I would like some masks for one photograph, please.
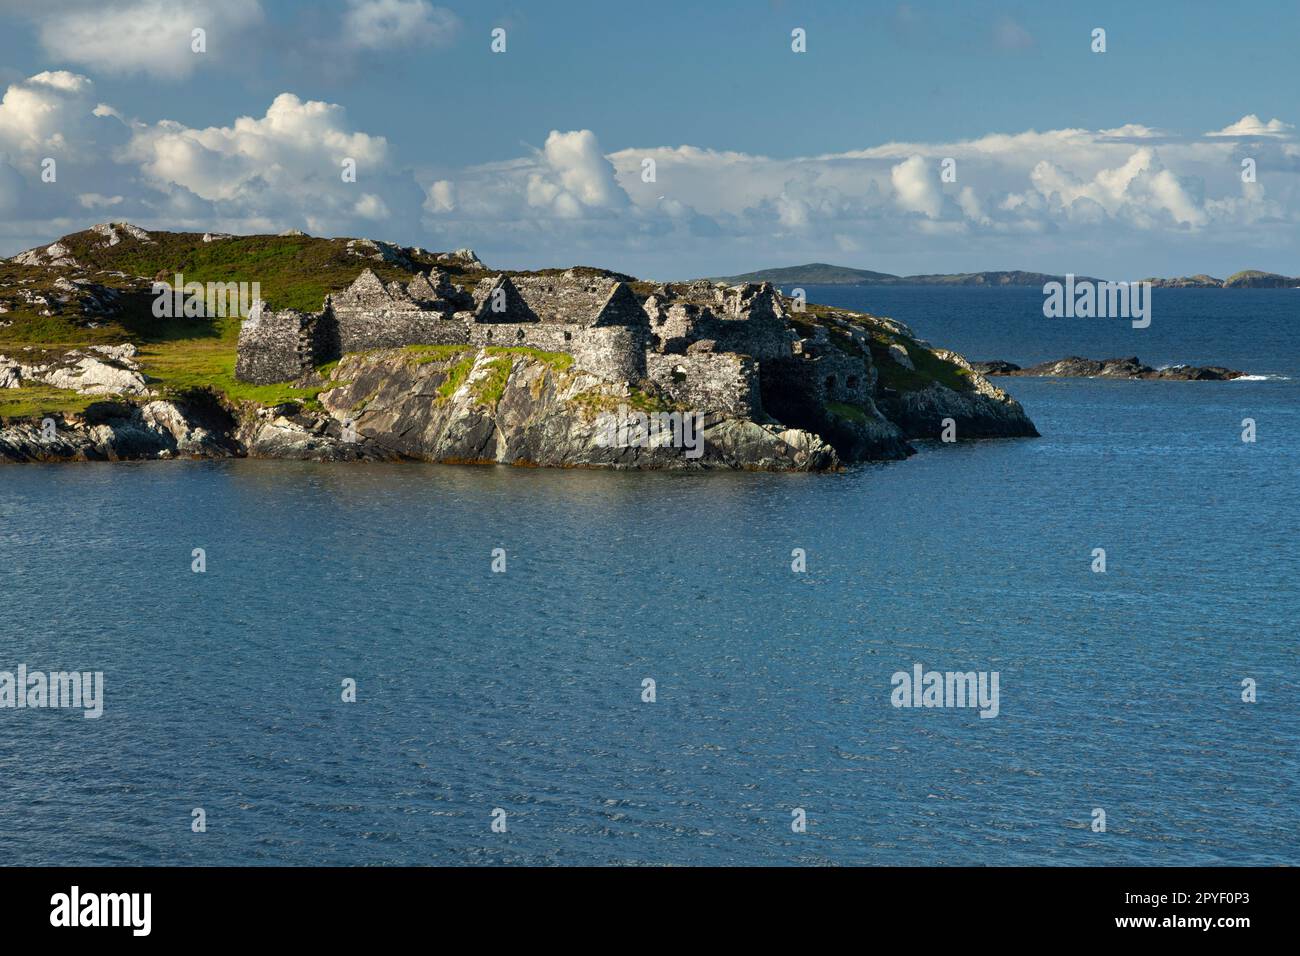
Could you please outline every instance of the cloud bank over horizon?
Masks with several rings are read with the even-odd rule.
[[[1197,134],[1180,135],[1134,123],[1107,129],[1026,130],[948,142],[889,142],[844,152],[784,157],[720,150],[704,145],[624,147],[609,152],[591,129],[555,130],[511,160],[448,168],[428,164],[428,156],[403,156],[383,130],[368,129],[342,105],[280,92],[259,115],[232,116],[222,125],[193,127],[176,118],[136,118],[99,99],[93,78],[70,70],[49,70],[9,84],[0,103],[0,251],[9,254],[105,219],[134,221],[147,228],[272,233],[295,227],[320,235],[369,236],[440,249],[474,245],[491,262],[520,267],[587,262],[663,277],[727,272],[820,259],[902,272],[1016,268],[1102,273],[1121,261],[1148,273],[1142,250],[1156,247],[1178,253],[1188,272],[1254,267],[1289,271],[1281,259],[1300,236],[1300,137],[1285,119],[1247,115]],[[359,0],[348,7],[373,29],[354,31],[358,44],[419,28],[456,29],[414,0]],[[57,161],[57,181],[42,182],[42,160]],[[356,164],[355,183],[340,175],[345,159]]]

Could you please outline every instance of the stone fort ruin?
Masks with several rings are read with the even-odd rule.
[[[611,383],[647,387],[677,405],[760,421],[786,398],[796,394],[802,402],[869,403],[875,372],[864,355],[833,346],[820,326],[806,339],[791,322],[783,299],[770,283],[726,287],[705,281],[657,286],[643,302],[624,279],[596,270],[573,270],[557,275],[497,275],[482,279],[470,292],[455,284],[436,266],[405,283],[383,281],[367,267],[346,291],[326,296],[321,312],[271,311],[258,304],[240,328],[236,377],[259,385],[292,381],[347,353],[415,345],[520,346],[573,355],[575,365]]]

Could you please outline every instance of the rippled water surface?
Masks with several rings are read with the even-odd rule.
[[[1074,354],[1230,364],[1271,378],[1227,383],[1005,380],[1045,437],[925,448],[912,460],[825,476],[613,474],[459,467],[228,462],[4,467],[0,472],[0,668],[103,670],[107,702],[98,721],[72,711],[0,710],[0,838],[7,863],[157,864],[694,863],[1106,864],[1300,863],[1297,660],[1300,505],[1300,330],[1287,292],[1157,295],[1155,322],[1144,332],[1034,316],[1042,295],[1024,290],[836,290],[809,297],[891,314],[972,357],[1036,361]],[[928,669],[999,671],[1000,714],[890,706],[890,675],[920,662]],[[1093,548],[1107,549],[1108,574],[1090,573]],[[1257,419],[1259,442],[1240,441],[1242,418]],[[792,548],[807,550],[808,573],[790,572]],[[358,703],[340,702],[342,679],[358,681]],[[206,809],[208,833],[190,833],[193,808]],[[191,549],[206,549],[207,573],[191,573]],[[1258,703],[1241,702],[1242,679],[1258,681]],[[508,833],[490,832],[495,807],[507,810]],[[495,547],[507,549],[507,573],[490,572]],[[807,810],[807,833],[790,831],[794,807]],[[1107,833],[1090,830],[1093,808],[1107,811]],[[657,702],[640,701],[645,677],[657,681]]]

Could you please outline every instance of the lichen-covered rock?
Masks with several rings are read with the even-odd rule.
[[[672,417],[674,410],[651,401],[627,385],[615,385],[547,353],[524,350],[468,349],[443,353],[397,350],[347,356],[333,373],[344,385],[321,393],[320,400],[336,423],[352,423],[360,439],[394,457],[454,463],[504,463],[529,466],[661,469],[823,470],[839,464],[834,450],[817,436],[798,429],[705,413],[675,433],[668,429],[644,440],[608,441],[610,416],[635,415],[628,409],[645,406],[647,415]]]
[[[240,452],[233,439],[234,419],[213,398],[200,396],[188,401],[156,401],[139,406],[116,402],[97,402],[80,415],[51,417],[48,426],[42,421],[19,422],[0,427],[0,462],[105,461],[159,459],[178,457],[207,458],[230,457]]]
[[[889,350],[892,358],[901,366],[911,371],[915,371],[915,366],[910,357],[905,347],[898,343],[890,343]]]
[[[121,346],[99,346],[90,348],[94,355],[75,350],[57,356],[43,356],[32,364],[19,365],[22,378],[43,383],[59,389],[72,390],[87,396],[112,395],[144,396],[149,392],[146,379],[133,359],[135,352],[134,346],[128,344]]]
[[[18,388],[22,386],[21,366],[15,361],[0,355],[0,388]]]
[[[296,460],[327,461],[379,460],[401,457],[385,451],[364,436],[354,435],[342,423],[325,415],[304,411],[299,405],[289,404],[274,407],[253,409],[246,415],[237,432],[238,443],[249,457]]]

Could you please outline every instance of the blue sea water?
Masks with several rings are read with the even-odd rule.
[[[1117,320],[1044,320],[1036,289],[809,289],[809,298],[895,316],[938,345],[1023,364],[1073,354],[1229,365],[1269,378],[1225,383],[1005,379],[1044,437],[925,447],[913,459],[826,475],[684,475],[247,461],[3,467],[0,474],[0,668],[103,670],[106,702],[100,720],[58,710],[0,710],[0,851],[6,864],[1300,864],[1297,658],[1300,437],[1300,291],[1157,290],[1152,327],[1139,331]],[[891,674],[924,668],[1000,673],[1000,715],[982,720],[974,709],[901,709],[890,706]],[[793,548],[807,551],[807,573],[791,573]],[[1090,572],[1096,547],[1106,548],[1108,573]],[[1257,420],[1258,442],[1240,441],[1245,417]],[[343,679],[357,680],[358,702],[341,702]],[[191,572],[192,549],[206,549],[207,572]],[[506,549],[506,573],[490,571],[493,548]],[[195,807],[206,810],[207,833],[190,832]],[[507,833],[491,832],[493,809],[506,810]],[[807,812],[807,833],[791,832],[793,809]],[[1245,678],[1257,681],[1258,702],[1241,701]],[[643,678],[656,681],[656,702],[641,702]],[[1106,811],[1107,832],[1092,832],[1094,808]]]

